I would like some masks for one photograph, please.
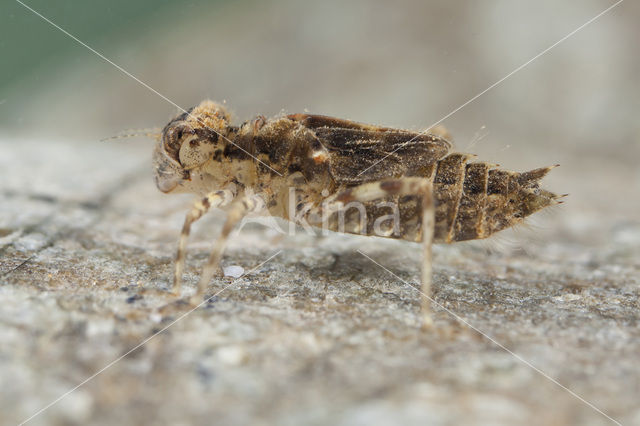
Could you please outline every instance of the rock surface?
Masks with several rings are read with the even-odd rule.
[[[578,192],[567,205],[544,216],[537,232],[515,232],[510,238],[520,243],[487,250],[491,243],[471,243],[435,248],[435,331],[425,332],[419,328],[420,295],[407,284],[419,280],[419,245],[380,239],[337,235],[318,239],[301,233],[285,237],[257,225],[248,225],[231,240],[222,265],[235,272],[244,267],[245,276],[217,278],[209,287],[213,300],[183,317],[186,307],[160,309],[172,300],[160,293],[170,285],[176,240],[190,197],[160,195],[150,179],[148,144],[0,141],[2,180],[0,195],[0,415],[0,424],[18,424],[53,402],[29,424],[165,424],[370,424],[613,424],[598,409],[624,424],[640,424],[640,322],[640,223],[633,220],[634,201],[629,201],[629,211],[605,216],[606,202],[591,204],[579,178],[567,172],[550,187],[562,193],[566,187]],[[196,226],[189,248],[185,292],[191,292],[223,216],[215,212]],[[615,165],[601,174],[616,180]],[[359,253],[357,249],[389,269],[396,277]]]

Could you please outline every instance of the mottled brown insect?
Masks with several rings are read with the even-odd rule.
[[[238,222],[250,212],[260,210],[277,217],[315,227],[336,231],[401,239],[424,243],[424,255],[422,282],[424,294],[430,295],[431,271],[431,244],[480,239],[522,222],[525,217],[547,206],[559,203],[558,196],[539,187],[539,181],[554,167],[547,167],[521,173],[498,169],[493,164],[473,161],[472,155],[453,152],[445,130],[439,128],[423,133],[364,124],[320,115],[294,114],[268,119],[261,116],[237,126],[231,124],[229,112],[222,106],[210,101],[205,101],[167,123],[154,151],[155,181],[161,192],[193,192],[200,197],[186,217],[178,248],[173,290],[178,293],[185,260],[185,247],[191,224],[213,207],[222,207],[229,213],[220,236],[202,273],[196,297],[201,298],[218,266],[227,238]]]

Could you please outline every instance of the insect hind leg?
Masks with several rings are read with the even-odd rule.
[[[403,239],[422,242],[423,248],[420,291],[422,299],[423,326],[429,328],[432,324],[431,312],[432,290],[432,247],[434,236],[435,213],[432,182],[428,179],[416,177],[407,177],[368,183],[344,189],[326,198],[321,206],[309,212],[309,217],[314,217],[316,221],[315,226],[325,225],[326,216],[347,208],[352,203],[361,203],[368,207],[376,200],[401,199],[407,196],[418,196],[418,205],[415,211],[419,216],[415,226],[408,224],[400,227]],[[360,225],[351,223],[347,217],[347,224],[334,223],[328,228],[339,232],[362,233],[371,229]],[[349,229],[341,229],[340,225],[344,225]],[[377,235],[374,233],[365,233],[369,235]],[[318,222],[321,217],[323,222]],[[416,219],[414,214],[412,218]]]
[[[433,301],[432,288],[432,247],[434,238],[435,222],[435,212],[432,182],[424,178],[409,177],[380,183],[381,190],[386,191],[391,194],[396,194],[400,197],[410,195],[416,195],[420,197],[419,212],[420,216],[420,234],[417,240],[422,242],[423,247],[421,271],[421,287],[419,291],[421,298],[421,309],[423,317],[422,324],[424,328],[431,328],[433,324],[431,313],[431,302]]]

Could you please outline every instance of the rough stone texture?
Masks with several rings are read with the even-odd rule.
[[[148,144],[3,142],[0,146],[3,186],[0,201],[0,342],[0,424],[20,422],[117,359],[144,340],[151,339],[36,417],[31,424],[188,424],[192,423],[323,424],[606,424],[611,422],[531,367],[535,367],[625,424],[640,424],[638,355],[640,351],[639,268],[640,223],[598,219],[581,209],[556,209],[535,237],[526,232],[516,236],[524,248],[504,247],[490,252],[480,243],[438,247],[435,252],[436,324],[435,333],[419,329],[419,294],[357,252],[361,250],[407,281],[415,282],[419,275],[419,245],[339,234],[317,239],[300,233],[284,238],[259,225],[248,225],[231,243],[223,265],[241,265],[247,272],[281,249],[280,255],[236,281],[228,277],[211,282],[211,294],[234,282],[206,305],[152,337],[181,315],[174,309],[158,310],[170,300],[144,289],[166,289],[170,283],[176,238],[190,197],[161,195],[150,180]],[[187,292],[192,290],[222,216],[216,213],[197,226],[190,248],[186,278]],[[443,311],[445,307],[518,355],[521,361]]]

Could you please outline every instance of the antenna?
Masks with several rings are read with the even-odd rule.
[[[157,140],[159,140],[161,136],[161,131],[159,127],[154,128],[136,129],[128,129],[123,131],[124,133],[117,135],[101,139],[100,142],[106,141],[136,137],[141,136],[148,137]]]

